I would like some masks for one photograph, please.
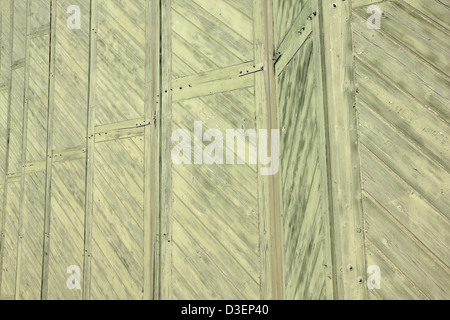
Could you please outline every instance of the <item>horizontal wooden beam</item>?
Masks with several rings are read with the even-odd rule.
[[[245,76],[232,79],[221,80],[209,82],[198,84],[193,84],[185,88],[173,89],[172,97],[172,101],[176,102],[189,99],[211,95],[223,92],[247,88],[254,86],[255,81],[254,77],[250,76]]]
[[[201,73],[194,75],[176,79],[172,83],[172,89],[179,89],[183,87],[189,87],[189,85],[195,85],[219,81],[221,80],[234,79],[254,73],[258,72],[263,70],[263,64],[260,63],[256,64],[253,62],[248,62],[220,69]]]
[[[151,121],[142,119],[129,120],[121,122],[98,126],[95,129],[95,136],[94,134],[95,143],[98,143],[117,140],[138,137],[144,135],[145,127],[150,125]],[[81,145],[76,147],[63,149],[54,149],[50,157],[55,162],[63,162],[84,159],[86,156],[86,145]],[[44,172],[46,169],[46,160],[27,163],[24,166],[26,174],[40,172]],[[21,172],[12,172],[7,175],[8,182],[19,182],[22,175]]]

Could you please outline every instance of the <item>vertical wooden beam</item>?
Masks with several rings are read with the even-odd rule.
[[[55,70],[56,27],[57,11],[57,0],[50,0],[50,29],[49,52],[49,64],[48,87],[48,105],[47,128],[46,161],[45,201],[44,224],[43,258],[42,268],[41,297],[42,300],[47,300],[48,296],[48,282],[49,266],[50,244],[50,232],[51,210],[51,194],[52,172],[53,158],[52,160],[53,140],[53,127],[54,105]]]
[[[97,102],[96,98],[97,68],[97,41],[98,19],[97,9],[98,5],[98,0],[90,0],[90,19],[89,42],[89,57],[88,80],[88,95],[87,118],[86,158],[85,202],[84,241],[83,279],[82,285],[83,289],[82,294],[82,300],[90,300],[91,278],[92,237],[93,194],[94,184],[94,175],[95,165],[94,161],[95,151],[95,113]]]
[[[7,114],[6,137],[6,141],[4,173],[2,179],[4,184],[3,193],[3,199],[1,211],[1,215],[0,252],[0,296],[2,292],[3,266],[4,244],[6,237],[5,231],[6,211],[6,203],[8,191],[8,179],[7,177],[9,169],[10,140],[11,134],[11,118],[12,112],[11,108],[12,104],[12,67],[13,59],[14,29],[14,4],[15,0],[10,0],[10,29],[9,48],[10,52],[9,59],[8,91],[8,110]]]
[[[161,129],[160,133],[161,155],[160,179],[162,188],[160,196],[160,203],[159,242],[159,259],[157,275],[158,283],[157,299],[169,300],[172,296],[172,209],[172,171],[171,148],[172,144],[171,140],[172,132],[172,93],[171,89],[172,75],[172,7],[171,0],[161,0],[161,33],[162,37],[161,48],[161,93],[162,97],[161,104]]]
[[[361,191],[360,166],[358,150],[357,127],[355,104],[355,86],[353,62],[351,21],[351,1],[323,0],[320,5],[319,11],[322,15],[321,20],[322,53],[323,82],[328,132],[328,170],[330,177],[330,186],[331,236],[332,242],[335,295],[335,299],[363,299],[367,297],[364,278],[366,270],[365,261]]]
[[[324,247],[324,258],[323,265],[325,269],[325,281],[326,298],[330,300],[334,299],[335,295],[333,283],[334,276],[333,271],[333,266],[331,236],[331,218],[330,214],[331,210],[330,206],[331,184],[329,172],[328,149],[328,143],[329,133],[327,125],[328,123],[328,115],[326,111],[324,89],[326,86],[325,82],[324,67],[322,64],[323,50],[323,39],[322,35],[323,15],[319,1],[312,1],[312,10],[313,46],[313,51],[315,67],[315,77],[316,85],[315,94],[316,104],[313,106],[317,108],[317,121],[319,136],[319,164],[321,169],[321,173],[322,197],[322,206],[320,210],[322,213],[323,237]]]
[[[151,123],[145,127],[145,163],[144,198],[144,300],[153,300],[155,296],[155,269],[156,223],[159,210],[159,134],[159,93],[160,87],[159,83],[160,75],[160,4],[158,0],[146,0],[146,54],[145,77],[146,86],[145,89],[145,120]]]
[[[26,17],[25,62],[24,81],[23,104],[22,135],[21,166],[21,173],[20,196],[19,207],[18,240],[16,259],[16,268],[15,291],[15,299],[20,300],[21,268],[22,254],[24,233],[23,222],[25,206],[25,180],[26,176],[25,167],[27,161],[28,117],[28,111],[29,107],[28,100],[29,83],[30,75],[30,38],[31,0],[26,0]]]
[[[261,169],[259,165],[258,171],[259,217],[260,221],[261,299],[283,300],[283,291],[282,250],[279,173],[272,176],[261,176]],[[272,0],[253,0],[254,16],[254,30],[255,64],[263,63],[264,71],[255,74],[255,93],[257,126],[258,130],[264,129],[269,130],[278,128],[276,101],[275,73],[274,62],[273,5]],[[270,144],[280,142],[271,140]]]

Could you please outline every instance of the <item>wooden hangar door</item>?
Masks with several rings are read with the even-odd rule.
[[[274,95],[270,1],[248,0],[191,1],[175,0],[112,1],[108,0],[2,0],[2,35],[0,99],[2,140],[1,195],[0,297],[20,299],[189,299],[194,298],[253,299],[282,297],[279,241],[276,175],[264,176],[258,164],[228,165],[175,165],[172,161],[172,133],[178,129],[191,130],[195,122],[202,122],[203,130],[269,130],[276,127]],[[254,147],[247,139],[246,148]]]
[[[279,235],[277,219],[279,214],[278,203],[277,175],[262,176],[262,166],[255,164],[231,165],[224,164],[228,146],[223,145],[225,152],[216,157],[213,165],[202,159],[211,140],[205,141],[203,133],[216,129],[216,143],[220,133],[225,140],[227,130],[255,130],[276,128],[273,113],[275,109],[274,98],[271,5],[269,1],[251,0],[194,0],[162,0],[162,44],[161,87],[162,97],[161,120],[161,172],[160,235],[158,285],[159,299],[239,299],[282,298],[281,261],[278,239]],[[172,136],[178,130],[184,130],[195,146],[180,165],[172,162],[174,144]],[[249,138],[246,142],[246,150],[249,150]]]
[[[50,0],[2,0],[2,48],[1,128],[9,138],[2,140],[2,172],[1,251],[0,296],[8,298],[25,299],[153,299],[153,251],[156,235],[154,231],[158,193],[153,184],[157,181],[156,102],[159,68],[159,1]]]

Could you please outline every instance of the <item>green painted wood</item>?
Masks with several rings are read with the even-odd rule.
[[[447,290],[450,280],[448,276],[448,271],[441,265],[432,260],[426,249],[416,242],[411,241],[409,235],[390,219],[388,214],[374,201],[368,197],[364,197],[364,204],[366,212],[367,238],[371,242],[391,261],[411,279],[414,287],[418,287],[429,299],[447,299],[448,295]]]
[[[274,0],[273,3],[274,29],[275,41],[274,41],[276,50],[280,45],[296,19],[304,7],[306,2],[307,3],[311,2],[308,0]]]
[[[45,190],[45,176],[44,172],[26,174],[24,181],[24,199],[22,216],[23,220],[22,259],[21,257],[21,270],[17,272],[17,276],[20,277],[20,289],[16,288],[16,299],[21,300],[39,300],[41,297],[41,277],[42,267],[43,245],[44,208]]]
[[[379,1],[367,0],[329,1],[187,0],[126,2],[81,0],[82,30],[71,30],[66,27],[68,0],[0,1],[0,176],[0,231],[0,297],[11,299],[280,299],[428,299],[445,298],[449,269],[449,130],[448,23],[446,2],[415,0]],[[281,128],[281,157],[279,176],[260,177],[261,166],[173,166],[171,162],[172,129],[191,129],[194,121],[204,122],[204,129]],[[382,290],[365,291],[365,265],[380,265],[382,273]],[[378,4],[384,13],[381,30],[367,30],[367,5]],[[66,269],[73,264],[82,267],[82,290],[68,290]],[[91,17],[99,22],[98,28],[90,28]]]
[[[11,13],[14,4],[11,0],[8,5],[3,0],[1,8],[1,30],[2,48],[0,52],[1,66],[0,76],[2,77],[3,89],[0,93],[1,103],[0,126],[1,130],[2,142],[0,146],[0,180],[1,186],[0,203],[0,256],[0,295],[2,295],[3,263],[4,263],[3,254],[4,250],[6,207],[7,189],[8,191],[7,177],[9,162],[9,141],[11,117],[10,107],[11,97],[11,71],[12,52],[11,47],[13,43],[12,38],[12,33],[14,20],[12,19],[13,15]]]
[[[67,280],[69,276],[66,269],[70,266],[79,266],[83,273],[84,239],[85,193],[85,180],[86,176],[85,159],[71,161],[52,164],[52,172],[51,215],[49,220],[50,230],[48,260],[48,293],[45,299],[52,300],[82,300],[82,290],[70,290],[67,286]]]
[[[281,132],[281,207],[283,219],[283,260],[285,299],[332,299],[332,284],[329,280],[332,276],[330,250],[328,187],[328,171],[326,159],[327,138],[324,126],[325,122],[323,107],[323,92],[316,89],[322,88],[322,46],[318,7],[308,2],[302,2],[301,14],[292,23],[278,50],[281,56],[277,63],[277,73],[278,119]],[[283,10],[280,2],[279,7],[274,9],[274,14]],[[280,26],[275,23],[275,30],[281,30],[287,26]]]
[[[355,84],[352,52],[351,7],[351,1],[323,1],[319,13],[322,25],[323,49],[324,103],[326,107],[326,114],[328,133],[328,171],[330,182],[331,238],[332,246],[335,299],[366,299],[367,293],[365,286],[366,264],[364,249],[364,239],[363,228],[364,224],[361,195],[360,163],[358,149],[357,117],[355,110]]]
[[[365,7],[355,8],[353,20],[355,64],[358,91],[357,102],[359,127],[361,164],[368,255],[368,264],[381,266],[382,272],[382,288],[371,292],[371,299],[438,299],[447,298],[444,288],[449,277],[450,253],[448,249],[450,204],[447,199],[449,191],[449,130],[448,59],[444,58],[450,49],[448,42],[448,25],[443,17],[448,9],[442,2],[431,1],[426,4],[422,1],[386,1],[379,4],[384,14],[380,30],[367,30]]]

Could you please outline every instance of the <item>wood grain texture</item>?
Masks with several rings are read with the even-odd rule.
[[[98,102],[97,98],[98,94],[98,84],[97,80],[99,71],[97,70],[98,60],[98,40],[99,26],[98,21],[99,17],[98,0],[90,0],[89,15],[89,53],[87,107],[86,140],[86,161],[85,166],[86,170],[85,185],[84,232],[83,238],[84,242],[83,259],[83,279],[82,300],[89,300],[91,296],[92,267],[93,245],[93,234],[94,196],[94,192],[95,156],[95,143],[96,139],[95,132],[95,126]]]
[[[2,146],[2,191],[1,195],[0,246],[0,295],[2,295],[3,279],[3,272],[6,231],[6,203],[8,192],[8,176],[10,144],[9,144],[11,132],[11,106],[12,98],[11,94],[12,86],[12,68],[11,70],[12,58],[13,35],[14,23],[13,15],[14,3],[12,0],[9,7],[6,5],[2,7],[2,39],[8,39],[5,42],[10,52],[2,52],[2,76],[5,80],[7,88],[8,89],[2,90],[2,127],[5,140]],[[5,70],[3,68],[6,64]]]
[[[259,216],[259,230],[261,281],[261,299],[270,299],[279,300],[284,299],[283,276],[282,229],[281,225],[280,192],[280,179],[279,170],[270,176],[262,176],[263,167],[260,163],[258,170]],[[262,72],[255,73],[255,84],[256,128],[260,130],[267,130],[278,129],[276,86],[274,53],[273,12],[273,1],[254,1],[253,5],[254,13],[254,40],[255,62],[263,65]],[[267,145],[279,144],[279,141],[270,140]]]
[[[52,0],[50,3],[49,14],[50,25],[49,46],[49,67],[47,77],[48,75],[47,114],[47,125],[46,148],[46,164],[45,197],[44,220],[44,232],[42,272],[41,291],[41,300],[48,300],[49,290],[50,257],[51,251],[50,241],[51,229],[51,216],[52,206],[51,202],[52,198],[51,194],[52,188],[52,160],[53,131],[55,104],[55,72],[56,68],[55,64],[56,60],[56,40],[57,4],[56,0]]]
[[[0,0],[0,299],[122,300],[163,299],[447,299],[449,282],[450,179],[449,42],[448,1],[402,0],[313,1],[309,0],[140,0],[76,0],[81,10],[81,30],[67,28],[69,0]],[[203,133],[208,129],[281,129],[279,175],[261,176],[263,165],[174,165],[171,158],[173,129],[186,129],[192,133],[194,121],[203,121]],[[365,284],[367,265],[378,265],[382,273],[382,289],[368,291]],[[367,6],[377,4],[383,12],[380,31],[367,29]],[[81,290],[68,289],[68,266],[81,267]]]
[[[362,180],[366,233],[367,263],[382,267],[382,289],[371,291],[370,298],[377,299],[447,299],[449,295],[445,291],[449,277],[449,220],[450,204],[448,200],[450,181],[448,160],[450,156],[449,131],[448,59],[443,57],[450,52],[448,41],[448,25],[444,17],[449,8],[442,1],[385,1],[378,4],[383,12],[380,30],[369,30],[366,26],[366,7],[354,8],[353,27],[354,49],[358,92],[357,99]]]
[[[160,74],[161,67],[160,62],[160,56],[161,42],[160,44],[161,24],[160,18],[161,12],[160,3],[155,0],[150,0],[146,2],[146,67],[145,107],[144,116],[151,123],[145,127],[144,141],[145,145],[144,155],[145,159],[144,168],[144,228],[144,261],[143,265],[144,275],[144,299],[152,301],[155,297],[156,253],[157,239],[159,216],[159,193],[160,183],[159,179],[160,171],[159,161],[160,151],[159,141],[160,119],[160,83],[161,79]]]
[[[336,299],[366,299],[366,293],[364,281],[366,270],[364,249],[363,216],[361,195],[360,165],[359,160],[355,105],[355,85],[352,53],[351,10],[351,3],[345,2],[322,1],[323,27],[322,31],[323,43],[323,64],[325,80],[324,90],[329,132],[328,136],[329,142],[329,170],[331,185],[331,212],[332,219],[331,236],[333,243],[333,264],[335,280]]]

